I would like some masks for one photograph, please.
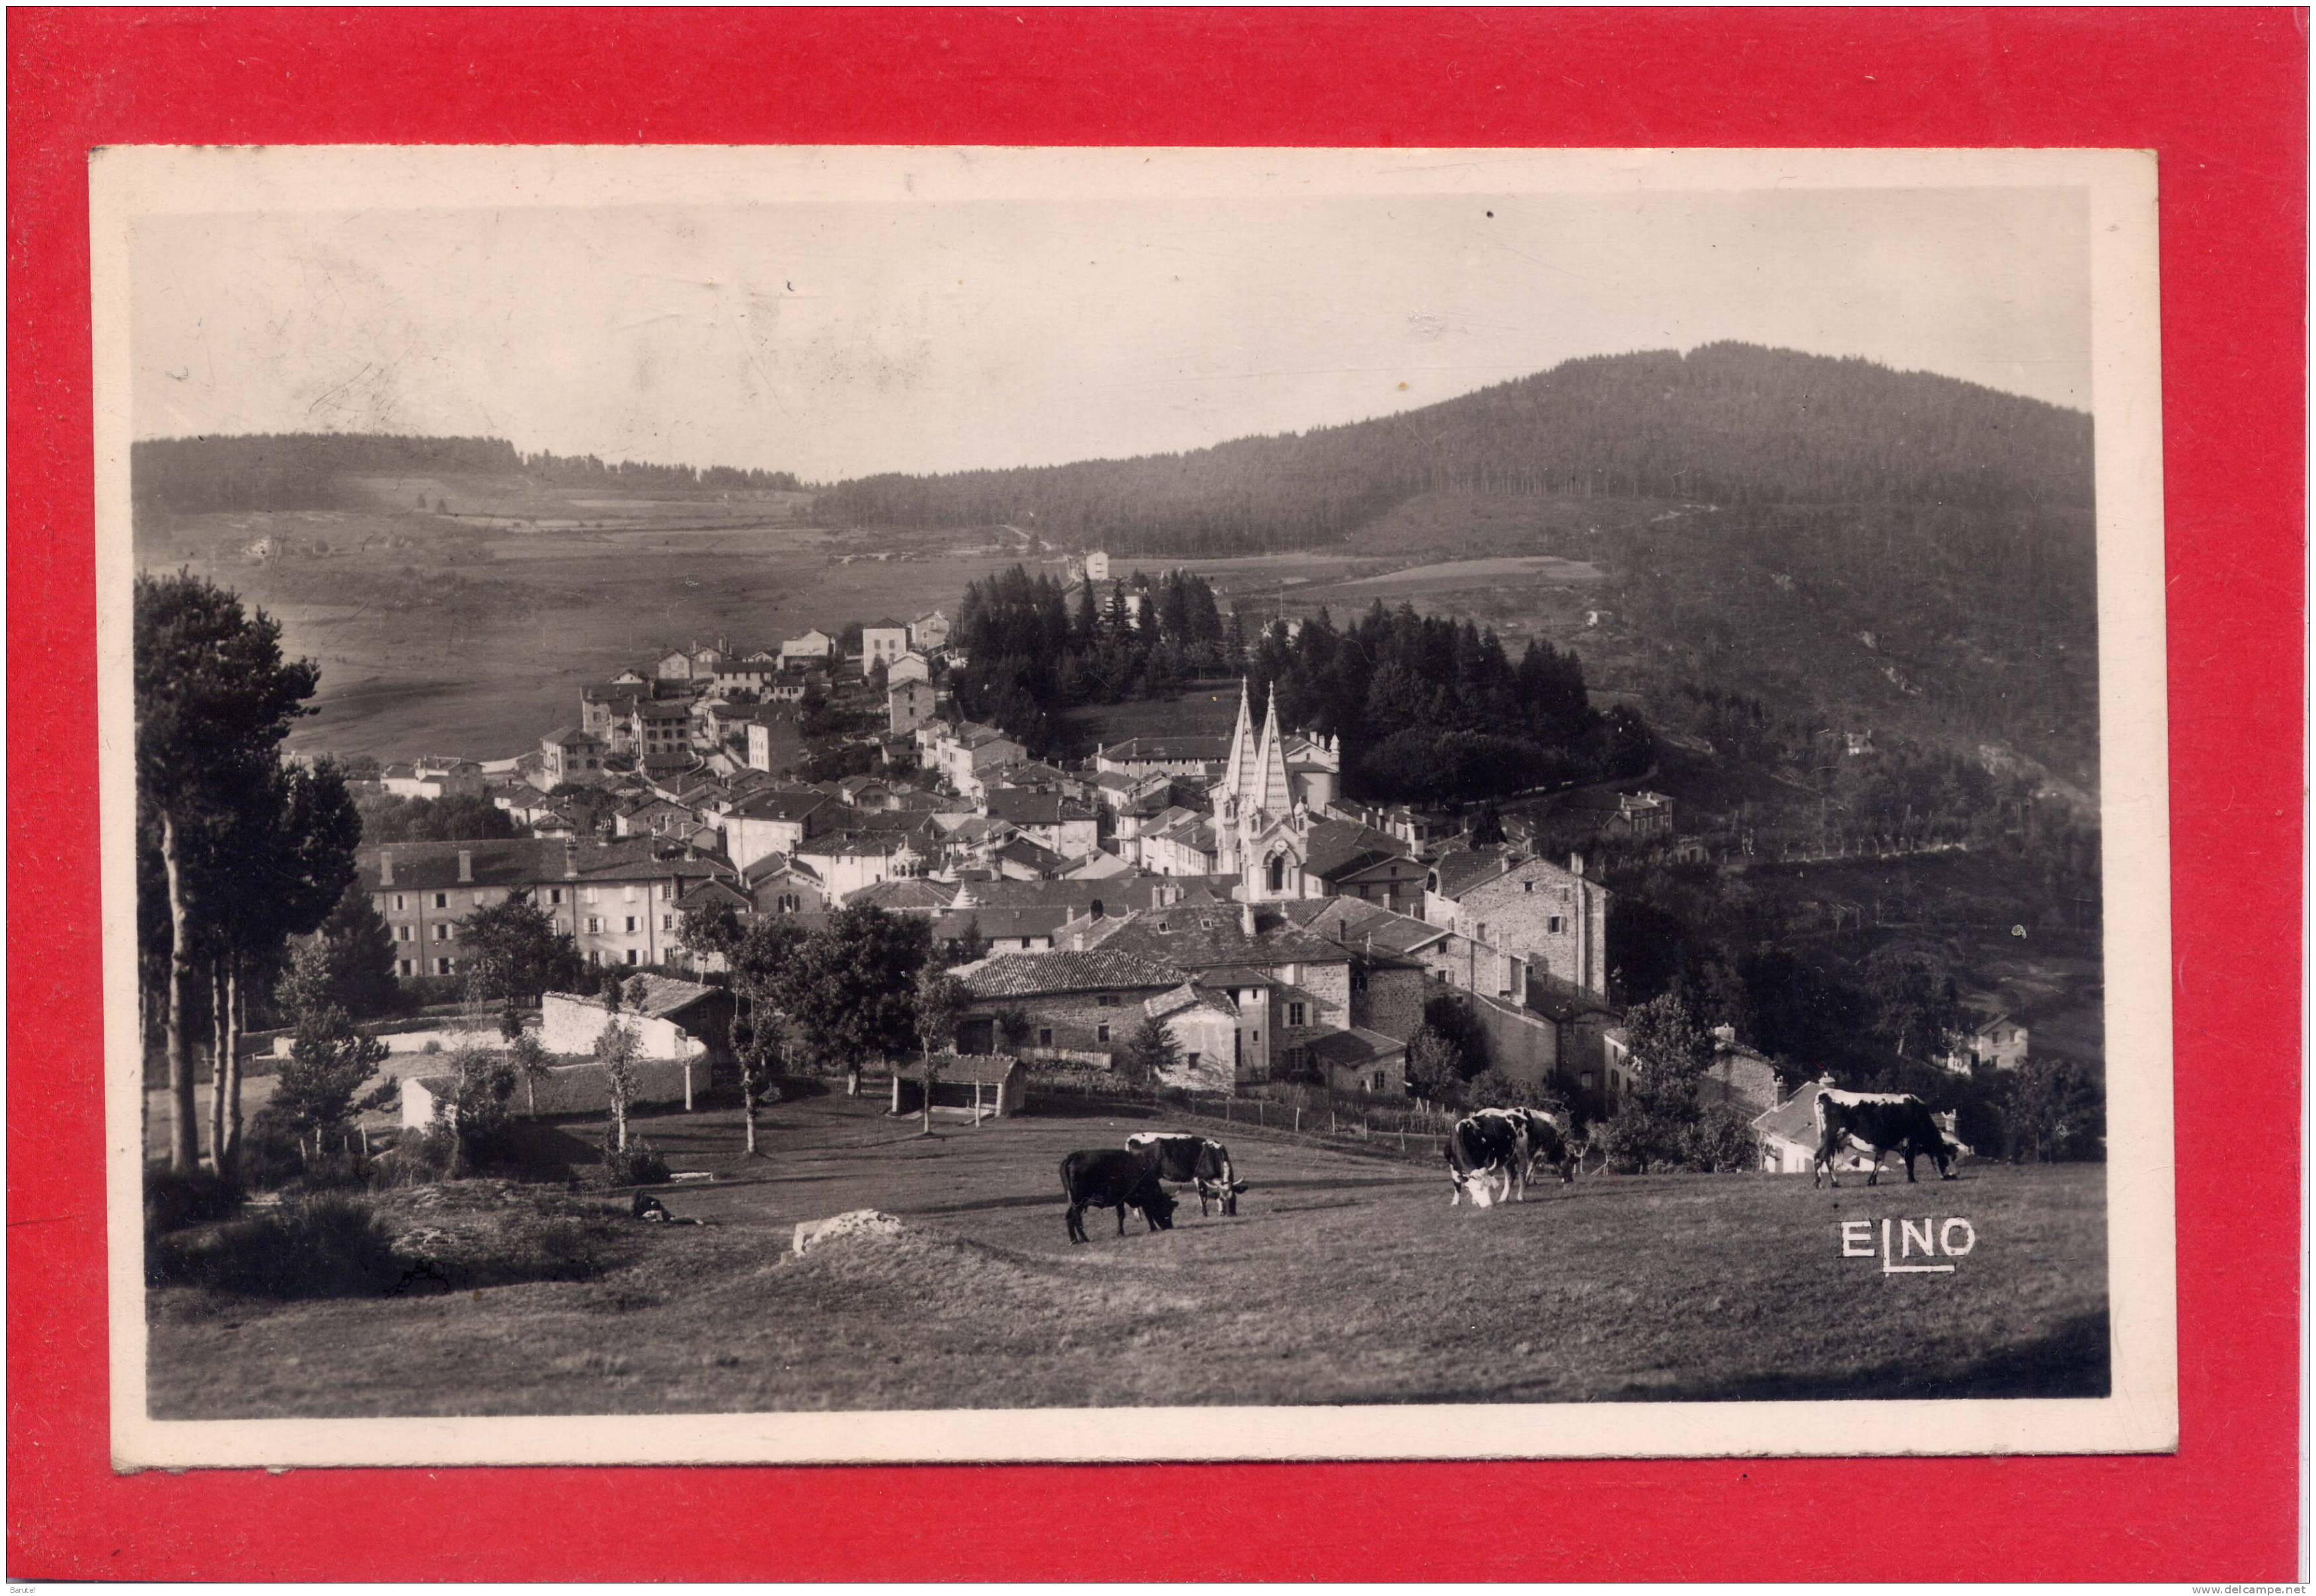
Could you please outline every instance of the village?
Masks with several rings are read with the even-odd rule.
[[[1117,1058],[1146,1018],[1170,1036],[1153,1090],[1405,1108],[1426,1086],[1409,1078],[1409,1048],[1426,1027],[1464,1037],[1501,1091],[1606,1116],[1633,1081],[1628,1039],[1611,996],[1607,948],[1614,900],[1577,852],[1545,858],[1517,822],[1502,840],[1475,842],[1472,816],[1362,804],[1342,795],[1341,743],[1281,724],[1275,701],[1253,702],[1242,682],[1212,684],[1225,731],[1124,738],[1066,763],[1038,760],[1001,729],[960,717],[947,681],[964,662],[943,611],[744,646],[694,641],[577,691],[579,716],[513,760],[432,758],[383,767],[379,789],[404,798],[488,798],[526,836],[369,845],[359,854],[360,882],[389,929],[398,978],[441,992],[468,972],[467,917],[519,894],[541,908],[589,967],[646,975],[655,1005],[693,1008],[693,1027],[664,1056],[699,1051],[703,1073],[666,1074],[638,1101],[690,1103],[729,1053],[725,955],[690,944],[685,927],[704,912],[820,929],[835,910],[862,905],[923,921],[972,1001],[955,1039],[958,1059],[1007,1058],[1044,1079],[1118,1079]],[[1722,1025],[1699,1092],[1752,1121],[1762,1169],[1800,1172],[1817,1147],[1806,1104],[1766,1058]],[[1601,808],[1603,832],[1672,844],[1672,801],[1643,787]],[[2015,1067],[2025,1055],[2025,1030],[1994,1013],[1949,1053],[1949,1068]],[[403,1092],[403,1123],[423,1128],[436,1106],[423,1085]],[[1072,570],[1083,582],[1109,579],[1109,557],[1094,550]],[[810,762],[861,771],[813,781],[797,772]],[[604,1016],[592,1007],[572,1046],[579,1057]],[[1139,625],[1147,595],[1125,593],[1127,624]]]

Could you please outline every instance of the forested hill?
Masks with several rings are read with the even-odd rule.
[[[1188,453],[927,477],[882,476],[845,482],[820,495],[815,512],[835,524],[927,526],[1021,523],[1046,534],[1129,552],[1213,555],[1316,547],[1337,540],[1399,502],[1423,492],[1599,495],[1703,501],[1728,506],[1913,504],[1978,511],[2088,509],[2092,493],[2092,423],[2087,415],[1955,379],[1840,359],[1721,343],[1687,352],[1652,352],[1572,361],[1549,371],[1401,415],[1295,434],[1244,439]]]
[[[350,495],[344,479],[358,477],[522,476],[536,483],[563,486],[619,486],[654,489],[797,489],[798,480],[789,472],[604,460],[596,457],[521,453],[508,441],[494,438],[349,433],[297,433],[211,436],[146,440],[132,444],[132,490],[137,507],[192,513],[327,509],[361,501]]]

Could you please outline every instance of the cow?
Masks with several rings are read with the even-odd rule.
[[[1880,1159],[1893,1149],[1903,1155],[1909,1184],[1916,1182],[1915,1159],[1923,1155],[1934,1160],[1942,1180],[1954,1180],[1947,1138],[1923,1101],[1911,1093],[1858,1093],[1821,1086],[1813,1103],[1819,1142],[1812,1170],[1813,1189],[1822,1176],[1832,1186],[1839,1187],[1834,1160],[1846,1140],[1854,1140],[1870,1152],[1875,1162],[1866,1180],[1869,1187],[1878,1183]]]
[[[1072,1243],[1089,1241],[1082,1219],[1085,1208],[1108,1207],[1118,1209],[1118,1235],[1124,1236],[1127,1210],[1130,1208],[1140,1210],[1149,1231],[1171,1228],[1176,1202],[1162,1187],[1155,1156],[1115,1148],[1073,1151],[1060,1162],[1061,1182],[1070,1203],[1064,1222]]]
[[[1136,1133],[1126,1138],[1126,1149],[1157,1158],[1162,1180],[1179,1185],[1194,1184],[1198,1190],[1202,1217],[1210,1214],[1210,1203],[1217,1204],[1224,1216],[1235,1217],[1237,1194],[1246,1189],[1246,1181],[1236,1180],[1228,1149],[1215,1140],[1184,1134]]]
[[[1577,1158],[1572,1133],[1566,1128],[1564,1119],[1531,1107],[1503,1110],[1522,1119],[1528,1137],[1529,1155],[1522,1173],[1524,1183],[1532,1181],[1538,1164],[1558,1172],[1562,1185],[1568,1185],[1573,1179]]]
[[[1459,1120],[1448,1135],[1444,1150],[1451,1178],[1451,1208],[1469,1195],[1476,1208],[1485,1208],[1519,1194],[1524,1199],[1525,1171],[1532,1156],[1527,1120],[1501,1110],[1483,1110]]]

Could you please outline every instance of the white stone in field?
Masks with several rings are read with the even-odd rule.
[[[869,1208],[851,1211],[828,1218],[798,1222],[795,1227],[791,1251],[799,1257],[824,1240],[861,1235],[898,1235],[904,1228],[897,1217]]]

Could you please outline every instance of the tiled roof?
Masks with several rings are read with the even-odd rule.
[[[1145,1001],[1143,1005],[1145,1013],[1154,1019],[1162,1019],[1189,1010],[1202,1008],[1235,1021],[1237,1010],[1227,998],[1207,990],[1198,983],[1187,982],[1182,985]]]
[[[989,816],[1017,825],[1052,825],[1070,821],[1087,821],[1094,818],[1092,812],[1084,806],[1054,793],[1024,789],[999,787],[988,789],[984,805]]]
[[[1374,1030],[1356,1027],[1346,1030],[1323,1032],[1310,1038],[1303,1044],[1316,1061],[1328,1065],[1352,1067],[1405,1052],[1405,1045]]]
[[[993,851],[995,856],[1045,873],[1050,873],[1064,867],[1068,862],[1063,856],[1025,836],[1017,836]]]
[[[1347,949],[1305,931],[1268,908],[1258,911],[1254,934],[1249,937],[1243,923],[1243,905],[1224,904],[1198,905],[1181,903],[1135,914],[1103,939],[1102,946],[1200,970],[1244,964],[1265,969],[1284,963],[1343,963],[1350,958]]]
[[[1439,884],[1434,890],[1451,899],[1476,886],[1502,875],[1527,858],[1522,851],[1507,844],[1476,849],[1455,849],[1442,854],[1433,867]]]
[[[1410,851],[1404,843],[1383,832],[1352,822],[1328,820],[1312,826],[1308,840],[1305,872],[1329,881],[1389,859],[1408,857]]]
[[[969,928],[976,928],[981,936],[993,944],[1026,937],[1053,937],[1069,919],[1069,911],[1056,907],[976,907],[947,910],[934,921],[935,937],[945,940],[963,939]]]
[[[726,868],[712,860],[681,856],[659,857],[660,839],[640,836],[604,843],[527,838],[441,843],[403,843],[361,850],[357,857],[358,877],[365,891],[559,885],[567,879],[628,881],[710,878],[727,873]],[[380,854],[391,855],[395,877],[390,887],[380,887]],[[471,855],[473,880],[464,883],[458,878],[460,851]],[[576,870],[575,877],[566,875],[566,851]]]
[[[739,818],[800,822],[831,801],[824,795],[815,791],[773,790],[753,793],[734,806],[729,814]]]
[[[1056,951],[1035,954],[996,954],[953,972],[979,1000],[1109,990],[1165,989],[1180,984],[1188,977],[1185,971],[1164,963],[1104,948],[1082,951]]]
[[[667,1018],[677,1014],[705,999],[728,995],[722,989],[698,983],[652,974],[642,974],[621,981],[621,1012],[637,1013],[652,1018]],[[601,997],[564,994],[557,995],[601,1005]]]
[[[752,901],[747,895],[720,878],[702,881],[686,891],[677,901],[678,910],[693,910],[718,901],[729,903],[736,907],[752,906]]]
[[[920,913],[946,911],[954,894],[952,888],[925,879],[906,878],[873,883],[849,894],[843,901],[847,907],[869,905],[892,913]]]
[[[1220,762],[1229,756],[1231,739],[1229,734],[1134,737],[1100,750],[1100,756],[1116,761],[1178,762]]]
[[[1282,912],[1307,929],[1354,950],[1372,950],[1403,956],[1447,938],[1448,932],[1443,928],[1354,897],[1332,897],[1282,905]]]

